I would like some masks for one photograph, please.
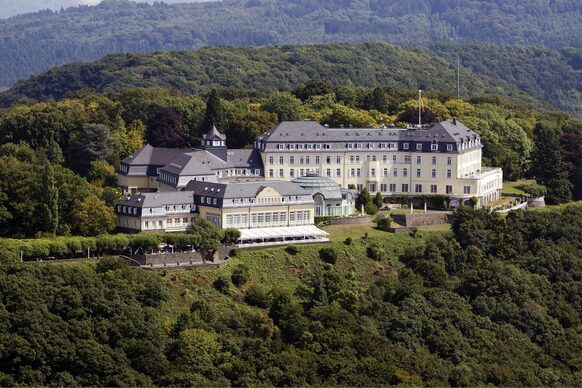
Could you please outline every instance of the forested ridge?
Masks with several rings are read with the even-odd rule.
[[[431,42],[452,40],[457,41],[473,40],[505,44],[539,45],[561,49],[569,47],[582,47],[582,29],[581,0],[564,0],[548,2],[525,2],[517,0],[427,0],[408,2],[393,0],[283,0],[233,0],[221,2],[186,4],[140,4],[124,1],[108,0],[95,7],[75,7],[58,12],[46,11],[24,15],[0,21],[0,50],[3,54],[0,64],[0,85],[9,86],[17,80],[46,70],[55,65],[82,60],[94,60],[110,53],[125,52],[152,52],[160,50],[192,49],[215,45],[250,46],[339,42],[363,42],[382,41],[400,44],[426,44]]]
[[[375,231],[371,237],[355,232],[345,242],[289,248],[239,252],[221,270],[149,271],[129,267],[122,260],[102,259],[96,264],[18,265],[18,253],[0,250],[0,384],[4,386],[22,385],[95,386],[265,386],[386,386],[395,384],[421,386],[582,386],[580,355],[582,344],[579,328],[582,311],[582,208],[574,205],[550,212],[517,212],[504,217],[487,212],[462,209],[454,216],[453,235],[423,232],[408,236]]]
[[[243,48],[209,47],[194,51],[160,52],[152,54],[123,54],[111,55],[95,62],[68,64],[18,83],[10,90],[0,94],[0,104],[6,106],[19,101],[42,101],[48,99],[61,99],[79,89],[90,89],[99,92],[109,92],[131,87],[143,87],[160,86],[194,94],[208,91],[213,88],[253,90],[262,93],[278,90],[290,90],[311,78],[326,79],[337,85],[346,84],[368,87],[385,86],[395,89],[412,89],[421,88],[434,91],[447,91],[452,95],[456,95],[456,55],[461,57],[461,97],[469,97],[486,94],[509,96],[513,100],[535,106],[540,106],[534,98],[571,112],[582,114],[582,51],[575,49],[562,53],[549,49],[519,46],[500,46],[478,43],[440,43],[425,47],[411,48],[380,43],[360,44],[334,44],[307,46],[287,46],[263,48]]]
[[[101,0],[19,0],[17,1],[4,1],[0,10],[0,18],[6,18],[21,14],[35,12],[48,9],[57,11],[62,8],[66,8],[83,4],[96,4]],[[164,0],[165,3],[191,2],[202,1],[209,1],[207,0]],[[155,0],[148,0],[152,4]]]

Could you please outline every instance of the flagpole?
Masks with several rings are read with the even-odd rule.
[[[421,119],[422,101],[422,91],[423,90],[419,89],[419,101],[418,118],[418,126],[421,127]]]

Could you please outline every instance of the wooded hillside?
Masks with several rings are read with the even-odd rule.
[[[307,43],[384,41],[401,44],[424,44],[436,41],[457,40],[474,40],[506,44],[542,45],[557,48],[582,47],[582,0],[558,0],[550,2],[525,2],[518,0],[427,0],[408,2],[393,0],[233,0],[221,2],[168,5],[161,2],[153,5],[108,0],[95,7],[70,8],[61,12],[46,11],[16,17],[0,21],[0,85],[8,86],[17,80],[48,69],[55,65],[81,60],[93,60],[114,52],[151,52],[160,50],[192,49],[210,45],[248,46]]]

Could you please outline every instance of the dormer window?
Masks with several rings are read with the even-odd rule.
[[[422,151],[422,143],[417,143],[416,146],[416,150],[418,151]]]
[[[453,145],[451,144],[447,144],[447,151],[453,151]]]
[[[408,150],[409,148],[409,143],[403,143],[403,148],[404,150]]]
[[[433,141],[431,145],[431,150],[433,151],[437,151],[438,149],[438,143],[435,141]]]

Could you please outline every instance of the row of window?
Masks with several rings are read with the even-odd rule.
[[[159,174],[159,179],[164,182],[167,182],[172,184],[177,185],[178,179],[178,177],[174,175],[166,173],[167,172],[160,171]]]
[[[258,203],[261,204],[271,203],[290,202],[295,202],[299,201],[300,202],[304,201],[304,196],[285,196],[280,198],[274,197],[268,199],[266,198],[259,198]],[[231,201],[233,205],[241,205],[254,204],[258,201],[254,198],[233,198]]]
[[[194,223],[195,219],[194,217],[185,217],[183,218],[170,218],[166,220],[166,227],[172,227],[176,226],[189,225],[190,223]],[[162,220],[156,221],[144,221],[144,229],[164,229],[164,224]]]
[[[225,227],[243,228],[247,227],[248,221],[248,215],[245,213],[242,213],[238,214],[230,214],[226,216],[226,223]]]
[[[397,184],[380,184],[380,192],[386,192],[393,193],[397,192]],[[423,193],[424,189],[422,184],[414,184],[414,193]],[[430,184],[429,187],[429,191],[432,195],[438,193],[438,185],[434,185]],[[453,194],[453,185],[445,185],[445,194]],[[405,193],[409,193],[409,184],[401,184],[401,192]],[[471,186],[463,186],[463,194],[471,194]],[[376,189],[376,185],[371,183],[370,187],[370,191],[375,193]]]
[[[261,170],[259,169],[231,169],[229,170],[221,171],[217,171],[216,174],[219,177],[227,177],[248,176],[260,176],[261,174]]]
[[[377,155],[366,155],[361,157],[360,155],[350,155],[348,162],[350,164],[358,164],[365,160],[374,162],[378,160]],[[288,159],[290,165],[294,165],[296,161],[301,165],[306,164],[311,164],[312,160],[310,156],[301,156],[297,157],[293,156],[289,156]],[[387,164],[389,160],[393,163],[398,163],[398,159],[397,155],[392,155],[391,159],[386,155],[382,155],[382,163]],[[406,164],[411,164],[411,159],[410,155],[404,155],[402,162]],[[324,160],[326,164],[332,164],[334,157],[327,155]],[[285,160],[284,156],[278,156],[278,164],[285,165]],[[269,156],[268,163],[271,165],[275,164],[275,156]],[[320,164],[321,159],[320,156],[314,156],[314,164]],[[436,165],[438,160],[436,156],[431,156],[431,164]],[[416,156],[416,164],[422,164],[422,156]],[[335,156],[335,164],[341,164],[341,156]],[[447,157],[447,165],[452,165],[452,157]]]
[[[410,142],[399,143],[395,142],[385,143],[350,143],[344,143],[343,148],[350,149],[374,149],[403,150],[411,150]],[[330,149],[332,148],[330,144],[296,143],[298,144],[276,144],[275,148],[278,150],[313,150]],[[459,143],[459,148],[471,147],[480,143],[478,138],[477,140],[472,140],[466,143]],[[430,143],[430,150],[435,151],[439,151],[439,143],[435,140]],[[423,151],[429,143],[416,143],[415,148],[418,151]],[[454,149],[453,144],[446,144],[446,150],[450,152]]]
[[[217,205],[217,198],[214,198],[201,196],[200,199],[200,203],[203,204],[213,205]]]
[[[383,172],[383,177],[400,177],[399,173],[403,177],[408,177],[408,168],[402,168],[400,171],[397,167],[391,169],[392,174],[389,173],[390,169],[384,167]],[[309,173],[314,173],[318,175],[320,174],[320,169],[316,168],[317,169],[289,169],[289,178],[296,178],[296,170],[298,174],[298,177],[303,176]],[[334,177],[338,178],[342,176],[342,169],[336,169],[334,170],[329,168],[322,171],[325,177]],[[269,178],[285,178],[285,170],[280,168],[277,172],[277,176],[275,176],[275,169],[269,169]],[[350,168],[347,175],[351,178],[362,176],[362,168]],[[375,168],[371,168],[367,173],[367,176],[373,178],[377,177],[377,172]],[[446,179],[452,179],[452,170],[448,169],[446,171]],[[436,169],[431,169],[431,177],[436,179],[438,174]],[[416,169],[416,178],[422,178],[422,169]]]

